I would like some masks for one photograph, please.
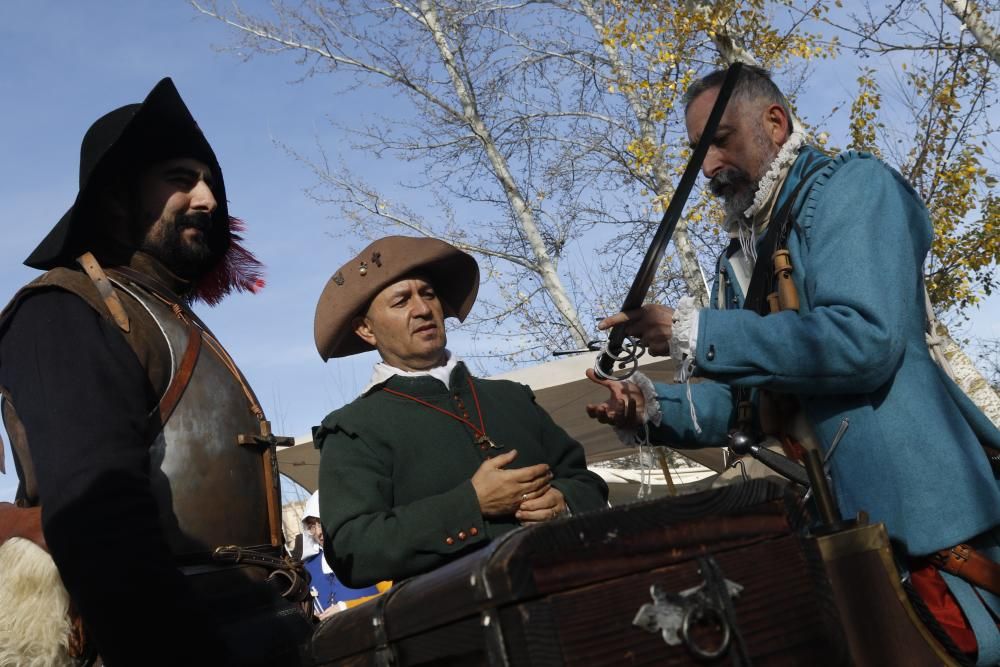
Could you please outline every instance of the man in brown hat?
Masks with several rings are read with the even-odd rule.
[[[607,485],[586,468],[583,449],[538,406],[529,387],[511,382],[476,378],[446,346],[445,316],[464,320],[473,305],[479,286],[479,268],[472,256],[436,239],[393,236],[375,241],[331,277],[319,299],[315,321],[315,341],[323,360],[377,349],[382,359],[361,396],[327,416],[313,434],[322,451],[320,468],[321,514],[327,533],[327,557],[338,576],[351,586],[369,585],[381,580],[397,580],[431,570],[486,543],[519,525],[550,520],[571,513],[607,507]]]
[[[18,292],[0,316],[0,393],[19,480],[17,506],[0,505],[0,543],[38,545],[36,557],[43,561],[47,547],[83,624],[87,655],[98,653],[107,665],[210,664],[295,664],[310,625],[288,613],[292,607],[263,582],[272,570],[241,563],[281,563],[277,486],[267,481],[269,428],[255,396],[221,345],[188,307],[194,299],[214,303],[234,289],[254,289],[260,264],[238,244],[236,221],[229,217],[221,167],[170,79],[163,79],[141,103],[120,107],[94,122],[81,147],[80,190],[74,204],[24,263],[47,272]],[[239,565],[229,551],[213,553],[224,544],[243,548]],[[26,527],[25,516],[37,520],[41,506],[41,532]]]

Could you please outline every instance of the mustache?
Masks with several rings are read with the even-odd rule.
[[[756,186],[753,180],[747,172],[737,167],[730,167],[719,172],[708,182],[709,189],[714,195],[722,197],[730,196],[735,193]]]
[[[206,233],[211,229],[213,222],[211,214],[204,211],[194,211],[177,217],[176,222],[177,229],[194,228]]]

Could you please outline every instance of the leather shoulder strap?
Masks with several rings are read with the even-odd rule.
[[[201,329],[188,321],[188,340],[185,350],[178,368],[158,405],[161,424],[165,424],[176,407],[191,379],[199,356],[202,340]]]
[[[118,327],[124,332],[130,332],[130,321],[118,296],[100,265],[92,253],[86,252],[80,256],[76,260],[93,282],[101,298]]]
[[[743,308],[765,315],[769,312],[767,296],[772,290],[773,268],[773,256],[776,249],[784,247],[793,222],[792,209],[801,191],[810,181],[811,177],[827,164],[824,161],[814,167],[805,174],[790,194],[781,208],[772,218],[758,250],[758,259],[754,267],[744,302]]]

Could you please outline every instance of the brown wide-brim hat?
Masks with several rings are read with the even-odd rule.
[[[314,336],[318,352],[323,359],[348,356],[376,349],[355,334],[351,322],[354,317],[365,312],[371,302],[385,287],[417,271],[427,274],[442,305],[446,317],[455,317],[463,322],[473,306],[479,289],[479,266],[472,256],[445,242],[425,237],[388,236],[375,241],[336,271],[327,283],[319,299],[314,320]]]

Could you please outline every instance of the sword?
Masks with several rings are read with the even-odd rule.
[[[702,134],[691,156],[628,293],[621,308],[623,312],[641,307],[648,293],[667,246],[673,235],[701,167],[741,71],[742,63],[734,62],[729,67]],[[638,366],[638,360],[646,350],[640,342],[627,337],[624,331],[624,323],[613,327],[595,365],[595,374],[604,379],[624,379],[630,376]],[[620,370],[632,365],[624,374],[614,375],[616,363]]]

